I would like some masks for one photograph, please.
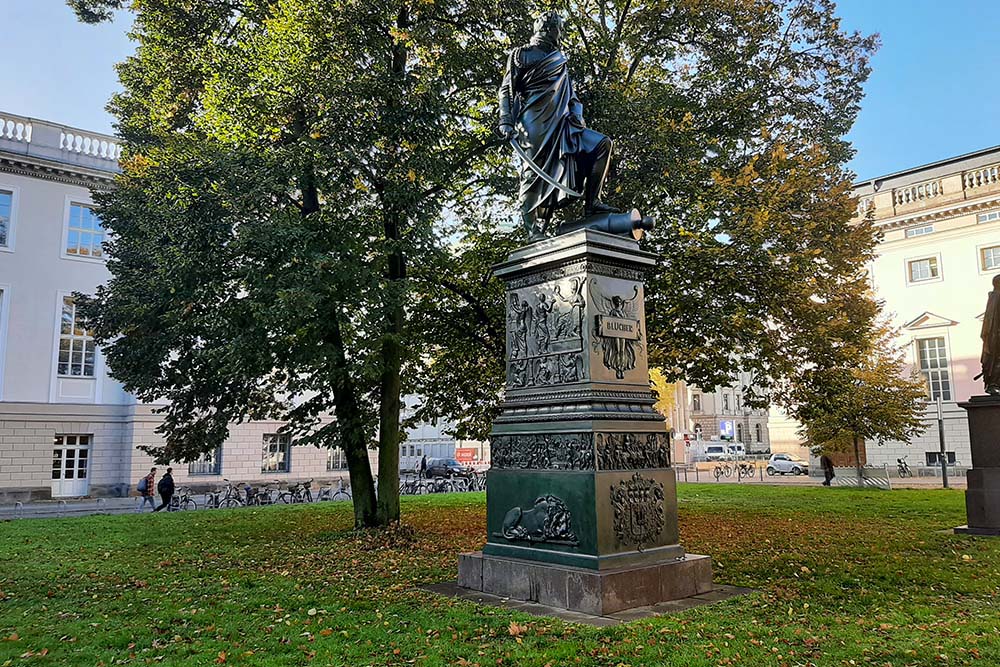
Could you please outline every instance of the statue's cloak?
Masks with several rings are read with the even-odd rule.
[[[585,131],[584,126],[571,123],[571,116],[582,114],[582,107],[574,92],[568,69],[568,59],[559,49],[546,53],[533,48],[525,47],[511,52],[506,75],[501,90],[501,117],[518,129],[518,142],[532,161],[554,180],[571,190],[578,190],[576,162],[576,155],[581,149],[581,136]],[[556,206],[571,197],[540,177],[526,164],[522,164],[520,196],[523,211],[533,211],[541,205]]]
[[[1000,386],[1000,293],[992,290],[989,294],[986,310],[984,315],[981,336],[983,343],[981,359],[984,384],[987,388],[991,386]]]

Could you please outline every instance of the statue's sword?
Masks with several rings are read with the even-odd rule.
[[[529,167],[534,172],[547,183],[553,186],[564,193],[576,198],[580,198],[584,195],[568,188],[553,178],[531,160],[531,159],[520,145],[516,138],[511,138],[510,143],[516,152]]]

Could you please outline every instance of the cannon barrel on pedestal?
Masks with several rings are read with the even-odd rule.
[[[591,229],[622,236],[630,236],[636,240],[640,240],[645,232],[654,228],[654,220],[649,216],[644,216],[634,208],[627,212],[621,213],[600,213],[591,215],[581,219],[562,223],[559,227],[557,234],[561,235],[582,229]]]

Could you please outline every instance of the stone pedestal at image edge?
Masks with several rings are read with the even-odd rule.
[[[1000,396],[975,396],[968,402],[960,404],[968,413],[973,467],[967,471],[967,486],[966,495],[967,525],[956,528],[955,532],[975,535],[1000,536]]]
[[[582,229],[519,249],[494,271],[506,284],[507,333],[505,401],[490,436],[492,467],[487,476],[487,543],[481,552],[461,555],[458,585],[474,591],[600,616],[702,594],[712,590],[711,559],[685,553],[678,540],[676,477],[670,461],[671,442],[662,416],[655,412],[649,386],[644,309],[644,272],[655,264],[655,256],[642,251],[633,239]]]

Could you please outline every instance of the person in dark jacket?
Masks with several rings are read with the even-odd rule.
[[[167,468],[165,473],[157,485],[157,491],[161,497],[162,503],[153,511],[159,511],[165,508],[169,508],[170,502],[174,493],[175,487],[172,477],[172,468]]]
[[[823,454],[820,460],[820,464],[824,474],[824,478],[823,486],[831,486],[831,481],[835,476],[833,463],[831,459],[827,454]]]
[[[426,477],[427,469],[427,459],[426,455],[423,455],[420,462],[420,466],[419,473],[418,477],[422,479]]]

